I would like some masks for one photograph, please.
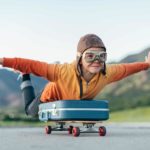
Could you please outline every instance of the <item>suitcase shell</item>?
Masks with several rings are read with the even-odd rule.
[[[44,121],[99,121],[106,120],[109,118],[109,114],[108,101],[106,100],[62,100],[58,101],[45,103],[39,105],[39,113],[38,111],[39,116],[39,120]]]

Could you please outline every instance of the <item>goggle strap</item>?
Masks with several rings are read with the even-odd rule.
[[[77,52],[77,56],[80,57],[83,55],[79,52]]]

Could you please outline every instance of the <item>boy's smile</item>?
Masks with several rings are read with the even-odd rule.
[[[89,72],[94,73],[98,73],[102,67],[103,66],[102,63],[96,62],[92,62],[94,63],[89,64],[87,67],[89,71]]]

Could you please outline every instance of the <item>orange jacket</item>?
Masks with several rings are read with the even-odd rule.
[[[70,64],[64,63],[66,64],[50,64],[43,62],[28,59],[18,58],[4,58],[4,61],[3,66],[11,68],[13,68],[22,72],[35,74],[35,75],[43,77],[47,79],[52,82],[47,84],[43,91],[41,96],[41,100],[42,102],[46,102],[56,100],[68,100],[75,99],[79,101],[80,97],[79,74],[76,68],[76,64],[77,63],[73,62]],[[136,62],[138,63],[117,64],[107,64],[106,67],[106,74],[105,76],[100,73],[96,74],[88,84],[82,77],[83,91],[83,95],[82,99],[92,99],[108,84],[122,79],[132,74],[149,68],[149,64],[144,62]]]

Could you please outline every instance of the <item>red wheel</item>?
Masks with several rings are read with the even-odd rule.
[[[100,126],[102,127],[99,127],[99,135],[101,136],[105,136],[106,134],[106,128],[104,126]]]
[[[72,134],[73,126],[69,126],[68,130],[68,134]]]
[[[47,134],[51,134],[52,128],[51,130],[51,126],[46,126],[45,129],[45,133]]]
[[[74,127],[72,131],[74,137],[75,136],[76,137],[80,135],[80,131],[79,127]]]

